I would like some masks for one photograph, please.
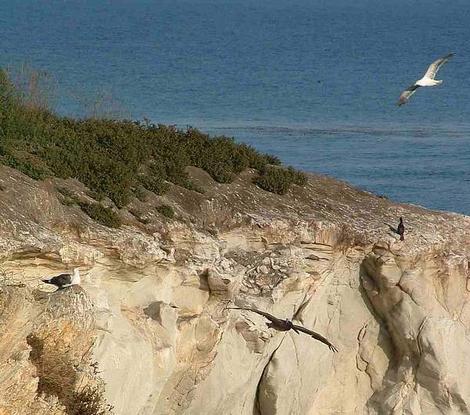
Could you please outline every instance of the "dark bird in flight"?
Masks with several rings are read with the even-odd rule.
[[[400,220],[397,228],[397,232],[400,236],[400,240],[403,241],[404,241],[404,235],[405,229],[402,216],[401,218],[400,216]]]
[[[293,324],[293,322],[287,319],[283,320],[276,317],[266,312],[261,311],[254,308],[233,307],[228,309],[244,310],[253,312],[258,314],[264,317],[271,322],[265,324],[270,328],[272,328],[278,331],[287,331],[292,330],[298,334],[302,332],[309,335],[313,338],[325,344],[334,352],[338,351],[328,340],[319,334],[302,326]]]
[[[42,282],[49,284],[54,285],[60,290],[71,286],[80,284],[80,276],[78,268],[74,268],[72,273],[65,273],[46,279],[42,279]]]
[[[422,78],[417,81],[401,93],[399,100],[397,105],[400,106],[407,103],[409,99],[416,91],[420,87],[424,87],[440,85],[444,81],[440,80],[435,80],[436,75],[438,70],[455,54],[451,53],[447,55],[438,59],[431,64]]]

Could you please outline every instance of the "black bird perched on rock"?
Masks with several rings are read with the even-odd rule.
[[[404,241],[404,236],[405,228],[403,223],[403,219],[404,218],[400,217],[400,221],[397,228],[397,232],[400,236],[400,240],[403,241]]]
[[[51,278],[46,279],[42,279],[42,282],[53,285],[57,286],[59,290],[74,285],[80,284],[80,276],[78,268],[74,268],[72,273],[66,273],[60,274]]]
[[[287,319],[283,320],[276,317],[266,312],[261,311],[254,308],[232,307],[231,309],[244,310],[253,312],[258,314],[264,317],[270,321],[269,323],[266,323],[269,328],[272,328],[278,331],[287,331],[292,330],[298,334],[301,332],[305,333],[309,335],[313,338],[325,344],[334,352],[338,351],[328,340],[319,334],[302,326],[296,325],[291,321]]]

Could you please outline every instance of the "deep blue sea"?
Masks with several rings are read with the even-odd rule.
[[[278,156],[286,163],[309,171],[327,174],[399,201],[470,214],[470,2],[465,0],[143,0],[0,0],[0,66],[16,67],[25,64],[48,72],[58,82],[56,109],[62,114],[83,116],[92,102],[105,95],[115,111],[126,116],[185,127],[190,125],[214,134],[224,134]],[[421,76],[432,60],[453,51],[455,56],[437,75],[445,82],[439,87],[418,90],[407,105],[397,108],[396,102],[401,91]]]

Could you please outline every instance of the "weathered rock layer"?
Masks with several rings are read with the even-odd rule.
[[[401,414],[470,413],[470,383],[466,355],[470,350],[467,332],[470,326],[468,252],[469,219],[460,215],[432,212],[415,206],[399,205],[327,178],[312,176],[306,189],[293,189],[284,197],[261,191],[251,183],[249,172],[230,185],[215,184],[200,170],[191,171],[194,180],[207,191],[202,195],[175,187],[163,200],[177,211],[176,221],[158,217],[150,208],[157,198],[139,206],[151,218],[145,226],[131,220],[119,230],[106,229],[87,218],[76,208],[60,205],[52,182],[37,183],[5,167],[2,172],[0,244],[3,248],[0,306],[0,414],[72,414],[80,394],[104,387],[104,396],[115,414],[138,415],[179,414]],[[337,354],[305,335],[276,332],[266,327],[264,319],[254,313],[226,309],[229,305],[253,306],[283,317],[292,318],[325,336],[340,350]],[[82,287],[49,294],[38,277],[78,265],[84,274]],[[389,228],[403,215],[407,229],[403,243]],[[54,383],[64,372],[68,377],[64,393]],[[52,361],[62,362],[57,370]]]

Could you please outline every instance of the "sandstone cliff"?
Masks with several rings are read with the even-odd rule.
[[[470,413],[469,340],[467,333],[470,326],[468,251],[470,219],[460,215],[430,211],[414,206],[398,204],[325,177],[311,175],[305,188],[293,187],[285,197],[265,192],[253,186],[249,170],[230,185],[217,184],[199,169],[189,169],[193,180],[206,191],[202,194],[175,186],[164,198],[151,195],[146,202],[135,201],[120,213],[126,225],[118,229],[105,228],[88,218],[77,207],[61,205],[56,181],[36,182],[11,169],[0,167],[0,255],[2,259],[0,282],[0,414],[80,414],[77,401],[105,396],[107,403],[94,413],[126,415],[199,414],[267,415],[272,414],[447,414]],[[229,304],[252,305],[283,317],[293,318],[327,337],[340,351],[336,354],[307,336],[271,331],[257,314],[225,309]],[[51,294],[39,281],[39,277],[74,267],[79,265],[83,275],[83,286]],[[396,224],[402,215],[408,230],[404,243],[388,227]],[[153,208],[163,202],[174,207],[177,217],[169,221]],[[59,183],[87,196],[80,184],[71,180]]]

